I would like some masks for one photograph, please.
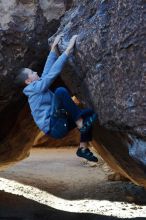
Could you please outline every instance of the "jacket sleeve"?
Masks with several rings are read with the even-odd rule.
[[[55,63],[53,65],[48,74],[47,74],[39,79],[40,80],[35,81],[34,85],[33,86],[33,90],[36,92],[43,92],[47,91],[49,87],[60,73],[62,70],[68,58],[68,56],[65,52],[60,56],[59,56]]]
[[[47,74],[48,74],[52,66],[57,59],[57,56],[55,52],[50,51],[49,55],[48,56],[44,67],[43,72],[41,77],[43,77]]]

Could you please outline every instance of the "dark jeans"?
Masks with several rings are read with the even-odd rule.
[[[66,136],[68,132],[76,127],[77,127],[75,121],[77,121],[81,116],[83,119],[89,115],[90,115],[94,112],[90,109],[80,109],[74,102],[71,98],[71,97],[67,89],[63,87],[59,87],[54,92],[57,99],[59,109],[65,109],[67,113],[61,116],[51,116],[51,130],[49,134],[50,135],[55,138],[62,138]],[[80,142],[84,142],[91,141],[92,139],[92,128],[86,133],[81,133],[80,140]]]

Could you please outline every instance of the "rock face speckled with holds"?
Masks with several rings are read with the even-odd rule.
[[[73,55],[69,60],[73,70],[67,68],[65,73],[62,75],[63,79],[75,95],[87,106],[92,107],[98,114],[100,124],[94,130],[95,145],[97,150],[111,166],[111,167],[127,177],[136,183],[141,185],[146,186],[146,179],[145,172],[141,171],[141,167],[146,166],[146,105],[146,40],[146,2],[143,0],[137,1],[125,0],[121,1],[95,0],[92,1],[88,0],[75,0],[72,8],[67,12],[63,18],[57,34],[61,32],[64,36],[59,46],[60,50],[64,50],[69,40],[74,34],[78,34],[76,45]],[[52,41],[53,37],[49,40]]]
[[[60,48],[63,50],[66,43],[73,34],[79,34],[76,45],[75,55],[71,61],[76,72],[68,77],[67,74],[64,74],[64,79],[73,92],[80,95],[80,99],[87,104],[90,103],[98,113],[99,117],[100,123],[105,126],[112,129],[127,130],[138,135],[146,136],[146,68],[146,2],[143,0],[136,1],[126,0],[119,1],[97,0],[92,1],[88,0],[78,0],[74,2],[74,7],[65,14],[58,32],[64,32],[64,38]],[[70,82],[70,77],[72,77],[74,83]]]

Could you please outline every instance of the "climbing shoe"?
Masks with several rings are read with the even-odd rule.
[[[87,133],[90,129],[93,123],[97,118],[97,114],[95,113],[94,113],[91,115],[86,117],[83,121],[83,126],[78,130],[82,133]]]
[[[87,159],[89,161],[98,162],[98,158],[93,155],[93,153],[88,149],[90,148],[78,148],[77,152],[76,153],[77,156]]]

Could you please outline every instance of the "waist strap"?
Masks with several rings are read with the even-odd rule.
[[[64,117],[68,115],[68,112],[64,109],[60,108],[62,109],[56,109],[53,114],[54,117]]]

